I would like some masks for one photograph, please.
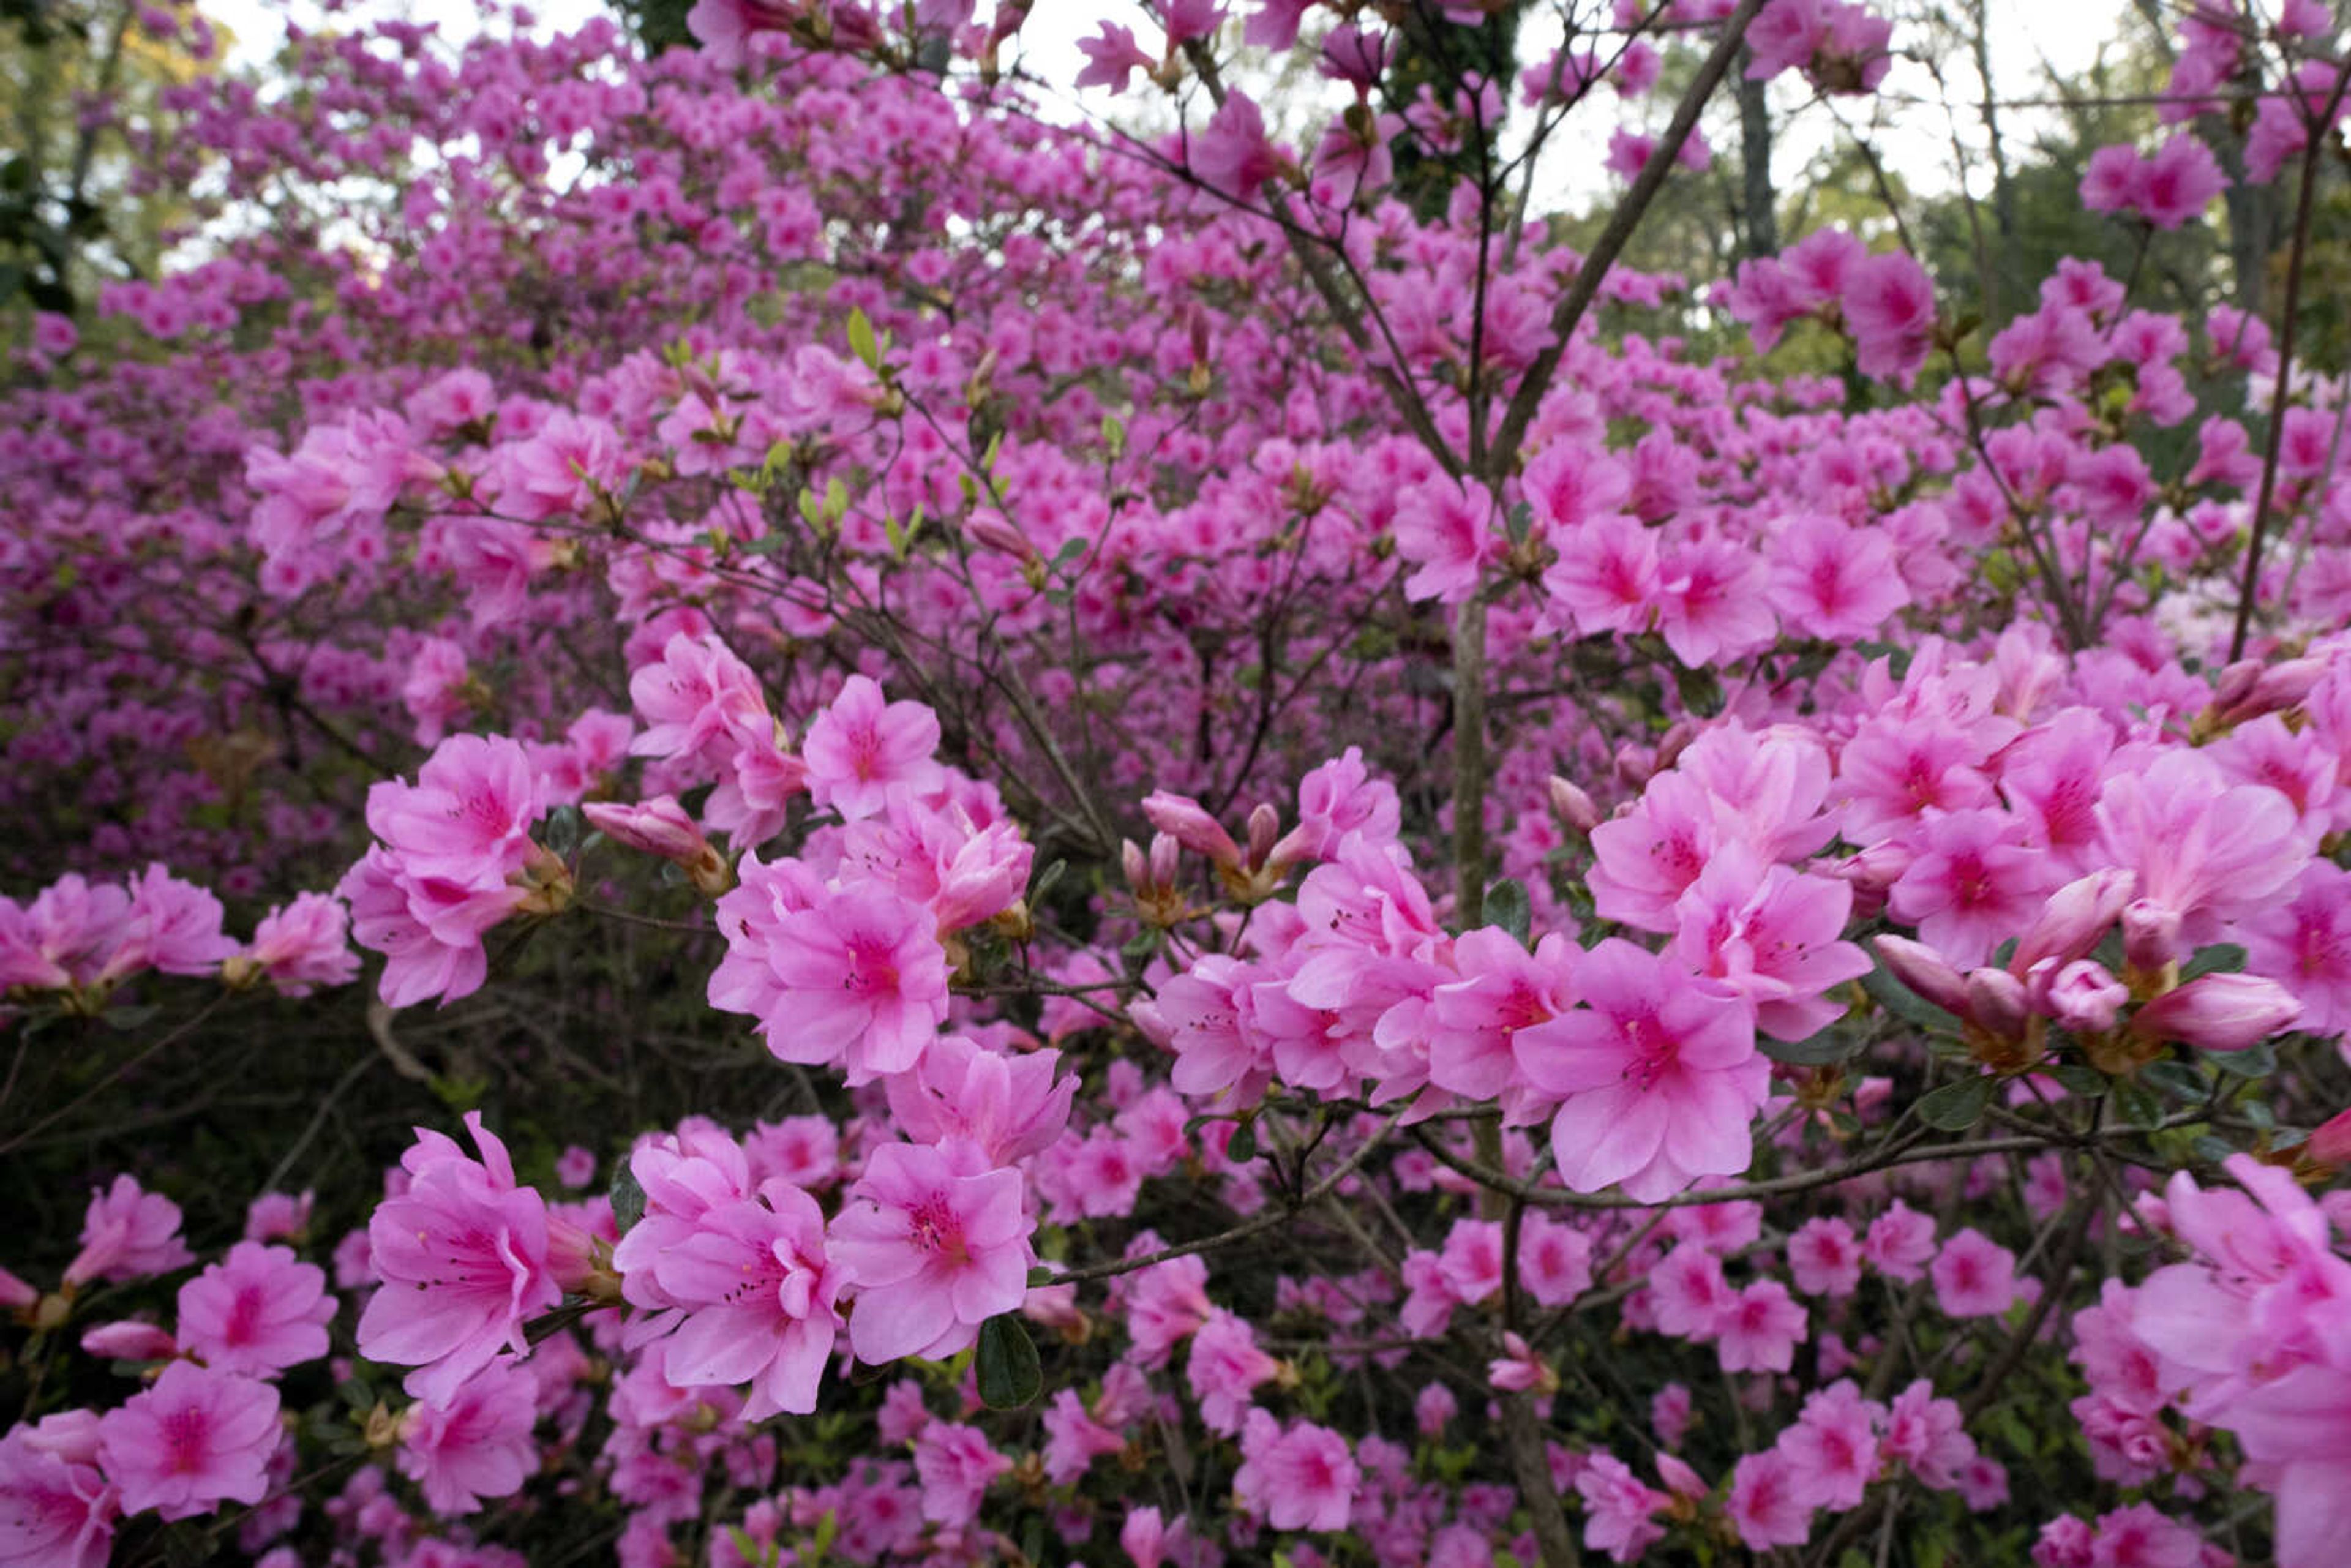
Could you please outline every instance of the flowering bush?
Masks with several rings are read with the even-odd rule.
[[[1088,40],[1090,84],[1168,98],[1165,135],[1050,122],[1011,51],[1020,10],[699,0],[700,52],[637,58],[610,26],[451,50],[401,24],[297,39],[283,97],[201,78],[145,135],[162,177],[217,193],[206,260],[106,292],[98,334],[38,321],[8,392],[5,789],[26,895],[0,902],[1,1152],[33,1161],[92,1099],[234,1036],[340,1071],[266,1138],[245,1223],[190,1224],[162,1176],[106,1172],[81,1218],[10,1240],[0,1562],[698,1563],[1544,1563],[1677,1557],[2322,1567],[2351,1520],[2350,1058],[2351,486],[2336,462],[2350,395],[2294,361],[2294,314],[2161,316],[2085,261],[1982,342],[1910,253],[1822,229],[1706,299],[1614,260],[1735,58],[1838,94],[1876,88],[1894,34],[1861,6],[1780,0],[1571,13],[1567,46],[1520,82],[1527,159],[1657,79],[1656,37],[1694,37],[1698,70],[1667,129],[1621,131],[1622,220],[1585,256],[1557,246],[1491,166],[1426,218],[1393,196],[1394,152],[1485,127],[1511,83],[1378,111],[1387,54],[1477,17],[1167,2]],[[2186,21],[2158,148],[2101,152],[2081,199],[2147,234],[2199,221],[2228,180],[2308,179],[2345,107],[2327,18],[2294,5],[2252,29]],[[1309,145],[1280,142],[1230,68],[1311,24],[1313,57],[1347,103]],[[1692,353],[1674,326],[1707,310],[1744,325],[1757,355],[1798,324],[1844,345],[1847,383]],[[330,1124],[382,1174],[351,1213],[280,1186]],[[383,1061],[432,1121],[382,1151],[339,1119],[353,1083]],[[2233,177],[2198,138],[2222,81],[2268,81]]]

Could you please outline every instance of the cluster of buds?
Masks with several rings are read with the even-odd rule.
[[[1241,904],[1252,905],[1264,902],[1281,889],[1289,866],[1312,852],[1298,832],[1278,839],[1280,820],[1273,806],[1259,803],[1248,817],[1246,851],[1194,799],[1157,790],[1142,802],[1144,814],[1160,834],[1209,859],[1228,893]]]
[[[1880,936],[1873,942],[1889,969],[1910,990],[1961,1020],[1962,1037],[1978,1061],[2003,1074],[2026,1071],[2045,1055],[2047,1024],[2058,1023],[2080,1043],[2091,1065],[2109,1074],[2127,1073],[2154,1061],[2175,1041],[2210,1051],[2247,1050],[2291,1024],[2301,1011],[2294,997],[2273,980],[2238,974],[2207,974],[2181,983],[2176,960],[2179,917],[2147,900],[2135,898],[2136,878],[2127,871],[2109,868],[2078,879],[2054,892],[2004,967],[1984,966],[1962,975],[1930,946],[1900,936]],[[2120,977],[2090,955],[2120,925],[2126,971]]]

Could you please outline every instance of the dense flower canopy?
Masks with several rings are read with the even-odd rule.
[[[1987,330],[1892,228],[1819,227],[1709,293],[1566,246],[1490,168],[1416,206],[1398,167],[1475,145],[1497,116],[1609,148],[1626,220],[1708,152],[1690,124],[1735,69],[1834,97],[1879,89],[1897,35],[1865,6],[1808,0],[1568,6],[1550,60],[1400,96],[1392,60],[1470,34],[1481,8],[1163,0],[1088,31],[1084,78],[1166,122],[1071,121],[1011,59],[1021,6],[697,0],[694,49],[645,59],[612,25],[451,47],[404,23],[295,37],[270,95],[225,72],[181,83],[141,138],[143,180],[201,193],[196,259],[29,324],[4,389],[0,807],[42,829],[6,845],[0,911],[0,1154],[172,1050],[347,1009],[339,1086],[281,1130],[275,1188],[379,1060],[421,1096],[417,1119],[349,1201],[260,1193],[239,1236],[197,1232],[184,1160],[70,1188],[79,1229],[5,1260],[0,1563],[168,1560],[216,1534],[261,1563],[705,1562],[1565,1563],[1776,1550],[1824,1566],[1876,1542],[1880,1561],[2327,1565],[2351,1511],[2351,482],[2337,459],[2351,390],[2295,360],[2293,317],[2157,311],[2130,276],[2071,258]],[[2089,159],[2079,200],[2147,242],[2318,163],[2349,98],[2322,6],[2186,16],[2154,141]],[[1295,47],[1345,103],[1303,128],[1253,96],[1252,57]],[[758,1074],[753,1093],[663,1103],[638,1049]],[[1688,112],[1594,131],[1659,88],[1673,59]],[[15,1120],[24,1061],[63,1107]],[[1841,376],[1774,363],[1795,339],[1836,355]],[[2215,92],[2270,82],[2231,133]],[[590,1091],[625,1106],[608,1126],[566,1121]]]

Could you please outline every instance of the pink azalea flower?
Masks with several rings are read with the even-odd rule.
[[[99,1418],[98,1458],[106,1477],[120,1488],[122,1510],[131,1514],[153,1509],[165,1520],[182,1520],[214,1511],[223,1501],[258,1504],[268,1488],[267,1466],[280,1441],[279,1396],[274,1386],[252,1378],[176,1361],[168,1364],[152,1385]]]
[[[808,906],[784,914],[763,931],[731,916],[737,894],[721,903],[721,925],[728,938],[731,956],[709,980],[709,1002],[723,1010],[749,1013],[759,1019],[759,1032],[778,1060],[811,1064],[839,1062],[852,1086],[915,1067],[948,1014],[948,970],[931,912],[878,883],[862,881],[816,891]],[[747,862],[740,897],[754,902],[775,890],[761,878],[769,869]]]
[[[412,1366],[403,1385],[413,1396],[445,1402],[502,1349],[525,1354],[524,1325],[530,1318],[559,1304],[563,1294],[550,1265],[549,1228],[545,1200],[534,1189],[517,1186],[506,1146],[484,1128],[478,1112],[465,1118],[482,1156],[476,1161],[444,1134],[422,1128],[401,1163],[409,1175],[407,1191],[379,1205],[369,1224],[371,1267],[383,1286],[368,1301],[358,1327],[359,1353],[371,1360]]]
[[[1012,1469],[1012,1459],[991,1448],[985,1434],[976,1427],[933,1420],[913,1440],[915,1471],[922,1483],[922,1516],[935,1524],[960,1528],[977,1520],[982,1498],[994,1479]]]
[[[940,1034],[913,1070],[883,1080],[892,1112],[904,1134],[916,1143],[944,1143],[953,1137],[972,1140],[996,1166],[1009,1166],[1058,1143],[1070,1123],[1070,1103],[1077,1093],[1077,1073],[1055,1076],[1061,1051],[1034,1051],[1027,1055],[1002,1055],[957,1034]]]
[[[1885,1414],[1884,1407],[1865,1399],[1850,1379],[1843,1379],[1807,1396],[1798,1421],[1782,1431],[1776,1446],[1790,1460],[1804,1503],[1841,1512],[1859,1506],[1878,1469],[1879,1448],[1876,1427]]]
[[[1640,1483],[1627,1466],[1606,1452],[1593,1452],[1577,1474],[1573,1485],[1588,1511],[1583,1542],[1591,1550],[1606,1552],[1614,1563],[1629,1563],[1637,1561],[1666,1531],[1652,1517],[1673,1501],[1669,1495]]]
[[[1735,1308],[1738,1299],[1725,1275],[1719,1257],[1698,1241],[1685,1241],[1677,1245],[1647,1275],[1647,1287],[1657,1332],[1701,1342],[1713,1337],[1724,1317]]]
[[[1850,1224],[1836,1217],[1813,1217],[1790,1235],[1787,1249],[1788,1260],[1797,1289],[1807,1294],[1841,1298],[1852,1295],[1858,1288],[1863,1264],[1862,1248]]]
[[[1934,1219],[1896,1199],[1870,1225],[1864,1239],[1864,1251],[1870,1264],[1887,1278],[1904,1282],[1913,1282],[1923,1276],[1927,1264],[1937,1253]]]
[[[1930,1381],[1922,1378],[1911,1384],[1889,1404],[1881,1447],[1886,1458],[1907,1464],[1920,1481],[1933,1490],[1948,1490],[1955,1488],[1959,1469],[1976,1457],[1976,1447],[1963,1429],[1961,1413],[1955,1400],[1936,1397]]]
[[[2197,750],[2171,747],[2137,772],[2118,772],[2108,779],[2095,810],[2111,862],[2136,872],[2141,899],[2180,918],[2179,942],[2192,948],[2217,938],[2223,921],[2253,915],[2271,906],[2310,861],[2309,849],[2290,800],[2264,785],[2231,785],[2214,759]]]
[[[658,662],[641,666],[630,676],[631,703],[648,727],[630,743],[629,752],[637,756],[687,758],[705,768],[716,768],[746,746],[772,741],[775,731],[757,675],[715,636],[691,637],[681,632],[670,637]]]
[[[529,896],[526,889],[496,880],[469,883],[417,875],[381,845],[371,845],[362,859],[347,873],[335,892],[350,905],[353,937],[364,947],[383,954],[386,963],[378,991],[386,1004],[399,1009],[438,996],[444,1004],[474,993],[486,979],[487,957],[482,938],[507,917]]]
[[[1937,319],[1932,280],[1919,263],[1906,252],[1896,251],[1868,257],[1849,269],[1841,299],[1846,322],[1855,340],[1857,368],[1863,376],[1907,383],[1926,357]]]
[[[58,1418],[52,1416],[37,1427],[20,1426],[0,1437],[0,1563],[14,1568],[105,1568],[110,1553],[114,1522],[120,1511],[118,1490],[98,1468],[94,1446],[85,1441],[60,1448],[41,1438]]]
[[[369,791],[366,815],[370,831],[398,856],[401,868],[415,878],[438,878],[470,886],[497,883],[525,864],[533,849],[529,831],[544,808],[543,784],[521,745],[506,737],[458,735],[443,741],[420,770],[415,786],[395,779],[378,782]]]
[[[852,675],[844,683],[833,704],[810,723],[801,744],[810,792],[818,805],[831,808],[850,821],[880,813],[893,785],[920,796],[938,789],[946,775],[933,757],[941,738],[938,722],[931,708],[910,700],[886,704],[881,686],[864,675]]]
[[[1281,1364],[1258,1347],[1249,1324],[1228,1312],[1215,1311],[1193,1335],[1186,1367],[1186,1382],[1198,1402],[1202,1419],[1210,1431],[1231,1437],[1241,1430],[1245,1413],[1251,1408],[1252,1390],[1278,1375]]]
[[[539,1450],[532,1436],[538,1407],[533,1376],[507,1357],[497,1357],[463,1381],[445,1400],[426,1400],[410,1407],[401,1418],[398,1469],[422,1488],[427,1503],[437,1514],[460,1515],[479,1511],[483,1500],[514,1495],[539,1468]]]
[[[1633,1197],[1650,1202],[1682,1189],[1698,1176],[1742,1174],[1751,1160],[1750,1123],[1769,1094],[1770,1065],[1756,1052],[1751,1024],[1739,1002],[1622,938],[1608,938],[1587,954],[1576,977],[1585,1006],[1516,1033],[1513,1049],[1521,1072],[1538,1088],[1563,1101],[1552,1123],[1552,1142],[1561,1176],[1573,1190],[1590,1192],[1618,1183]]]
[[[1124,1449],[1125,1440],[1120,1433],[1092,1419],[1076,1390],[1065,1388],[1057,1391],[1041,1419],[1047,1435],[1042,1455],[1047,1480],[1057,1487],[1073,1484],[1085,1475],[1095,1459]]]
[[[1801,1546],[1810,1536],[1813,1508],[1804,1492],[1795,1465],[1778,1448],[1743,1456],[1735,1466],[1725,1507],[1742,1543],[1751,1551],[1764,1552],[1776,1546]]]
[[[778,1178],[760,1186],[758,1200],[723,1203],[702,1212],[690,1233],[662,1249],[653,1264],[656,1282],[667,1298],[684,1309],[683,1321],[664,1347],[664,1373],[673,1386],[752,1385],[742,1416],[756,1422],[780,1412],[806,1415],[815,1410],[819,1385],[841,1322],[834,1302],[843,1281],[827,1260],[823,1216],[810,1195]]]
[[[1563,1305],[1582,1295],[1593,1283],[1593,1245],[1590,1237],[1571,1226],[1531,1209],[1522,1217],[1518,1256],[1521,1285],[1537,1303],[1549,1308]]]
[[[1411,487],[1397,501],[1395,526],[1397,555],[1417,569],[1404,581],[1407,600],[1435,599],[1446,604],[1458,604],[1477,591],[1481,567],[1495,556],[1503,542],[1493,526],[1491,503],[1482,491],[1471,492],[1446,477]]]
[[[1088,61],[1075,79],[1074,87],[1081,91],[1091,87],[1104,87],[1114,95],[1125,92],[1134,70],[1152,71],[1156,62],[1138,46],[1130,28],[1116,24],[1102,21],[1095,36],[1077,40],[1077,47]]]
[[[1770,643],[1777,626],[1767,588],[1768,570],[1761,558],[1741,541],[1717,538],[1690,541],[1665,552],[1657,606],[1657,628],[1676,659],[1691,669],[1730,662]]]
[[[1230,92],[1207,122],[1189,142],[1189,166],[1203,184],[1245,203],[1249,200],[1282,168],[1282,157],[1268,137],[1261,112],[1252,99],[1241,91]]]
[[[1979,810],[1952,812],[1925,823],[1917,832],[1917,854],[1889,892],[1888,907],[1896,917],[1916,926],[1920,939],[1962,970],[1983,965],[2004,938],[2020,934],[2040,909],[2050,886],[2046,860],[2023,845],[2022,826],[2004,811]]]
[[[1764,1280],[1752,1282],[1738,1294],[1729,1310],[1715,1323],[1717,1355],[1725,1373],[1769,1371],[1786,1372],[1792,1367],[1795,1346],[1803,1338],[1808,1322],[1804,1310],[1777,1281]]]
[[[1844,1006],[1824,996],[1831,988],[1870,972],[1871,960],[1856,945],[1839,940],[1852,906],[1852,886],[1845,882],[1798,873],[1782,865],[1767,865],[1743,844],[1724,844],[1676,905],[1681,926],[1669,952],[1698,973],[1721,981],[1754,1009],[1758,1030],[1777,1039],[1801,1041],[1841,1017]]]
[[[329,1341],[324,1325],[334,1316],[337,1302],[327,1292],[324,1270],[299,1260],[292,1249],[244,1241],[233,1246],[225,1259],[182,1285],[178,1296],[178,1334],[181,1346],[214,1368],[266,1377],[327,1354]]]
[[[80,1235],[80,1250],[65,1270],[64,1283],[77,1286],[98,1279],[120,1283],[183,1268],[194,1260],[180,1237],[181,1209],[164,1197],[145,1192],[130,1175],[120,1175],[103,1194],[94,1189]]]
[[[831,1255],[846,1271],[855,1291],[850,1342],[859,1360],[876,1364],[908,1356],[939,1360],[972,1344],[986,1319],[1019,1308],[1026,1295],[1033,1223],[1022,1209],[1022,1180],[1016,1170],[987,1167],[978,1151],[967,1144],[940,1148],[891,1143],[875,1150],[828,1237]]]
[[[1543,573],[1543,587],[1552,599],[1573,615],[1576,630],[1586,636],[1611,632],[1628,634],[1645,631],[1663,601],[1664,582],[1656,532],[1623,513],[1607,513],[1577,528],[1554,530],[1552,540],[1560,559]]]
[[[360,963],[349,943],[349,912],[339,898],[308,891],[298,894],[288,904],[273,907],[256,925],[253,940],[242,954],[281,995],[297,998],[308,996],[315,988],[345,985],[357,976]]]
[[[1344,1438],[1328,1428],[1301,1420],[1285,1429],[1267,1412],[1252,1409],[1241,1434],[1242,1462],[1234,1478],[1234,1490],[1242,1506],[1277,1530],[1340,1531],[1347,1526],[1354,1498],[1362,1484],[1361,1470]]]
[[[1833,517],[1807,512],[1783,523],[1772,547],[1771,600],[1783,622],[1794,631],[1828,641],[1847,642],[1868,636],[1912,598],[1896,565],[1893,544],[1883,532],[1851,528]]]

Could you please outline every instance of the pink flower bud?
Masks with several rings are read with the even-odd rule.
[[[1239,870],[1244,861],[1240,851],[1222,826],[1194,800],[1163,790],[1155,792],[1142,802],[1143,811],[1155,828],[1219,865]]]
[[[683,863],[692,862],[710,847],[698,826],[674,798],[665,795],[641,803],[590,802],[581,808],[582,815],[592,827],[622,846]]]
[[[2293,707],[2303,702],[2329,667],[2323,661],[2304,658],[2283,661],[2264,670],[2242,706],[2246,717]]]
[[[2054,957],[2062,967],[2085,956],[2116,923],[2136,889],[2136,874],[2126,869],[2107,868],[2069,883],[2051,895],[2040,916],[2022,936],[2008,967],[2020,977],[2030,973],[2041,961]]]
[[[2132,1019],[2131,1030],[2143,1038],[2181,1041],[2205,1050],[2231,1051],[2249,1049],[2292,1024],[2301,1012],[2300,1003],[2278,983],[2262,977],[2236,974],[2210,974],[2193,979],[2141,1008]]]
[[[1152,884],[1150,868],[1144,851],[1131,840],[1123,840],[1121,846],[1121,862],[1123,873],[1131,892],[1140,895],[1149,892]]]
[[[1553,812],[1567,825],[1579,832],[1587,834],[1604,820],[1596,804],[1588,793],[1565,779],[1553,775],[1548,781],[1549,800]]]
[[[122,1361],[168,1360],[179,1354],[172,1335],[157,1325],[131,1321],[120,1321],[95,1326],[83,1334],[80,1347],[90,1355]]]
[[[1698,736],[1698,727],[1687,719],[1676,721],[1659,740],[1656,753],[1655,768],[1661,771],[1672,767],[1680,755]]]
[[[2249,659],[2237,661],[2224,668],[2215,679],[2211,705],[2214,710],[2225,712],[2246,701],[2252,695],[2263,671],[2262,661]]]
[[[966,531],[976,542],[1026,564],[1042,559],[1041,554],[1034,544],[1003,520],[989,516],[976,517],[966,525]]]
[[[1893,976],[1914,993],[1936,1006],[1959,1016],[1967,1016],[1970,1007],[1965,982],[1958,971],[1933,949],[1909,939],[1893,936],[1880,936],[1873,939],[1873,945]]]
[[[2311,1134],[2303,1148],[2309,1157],[2321,1164],[2338,1168],[2351,1165],[2351,1109],[2346,1109],[2328,1120]]]
[[[1149,883],[1155,888],[1165,889],[1175,885],[1180,868],[1180,844],[1176,839],[1164,832],[1155,836],[1149,853]]]
[[[1248,864],[1253,869],[1264,866],[1272,853],[1280,831],[1280,814],[1271,804],[1260,803],[1252,810],[1248,820]]]
[[[2007,1041],[2023,1038],[2031,1015],[2025,986],[2018,977],[2002,969],[1987,967],[1970,971],[1964,980],[1965,1015],[1977,1026],[1997,1038]]]
[[[2061,965],[2053,956],[2035,965],[2035,977],[2039,982],[2034,999],[2039,1009],[2076,1032],[2100,1032],[2113,1028],[2129,999],[2128,988],[2095,960],[2081,959]]]
[[[0,1269],[0,1310],[18,1311],[34,1306],[40,1300],[40,1292],[27,1282],[5,1269]]]
[[[2131,968],[2147,973],[2158,972],[2179,956],[2181,917],[2178,912],[2144,898],[2132,901],[2122,912],[2126,960]]]

